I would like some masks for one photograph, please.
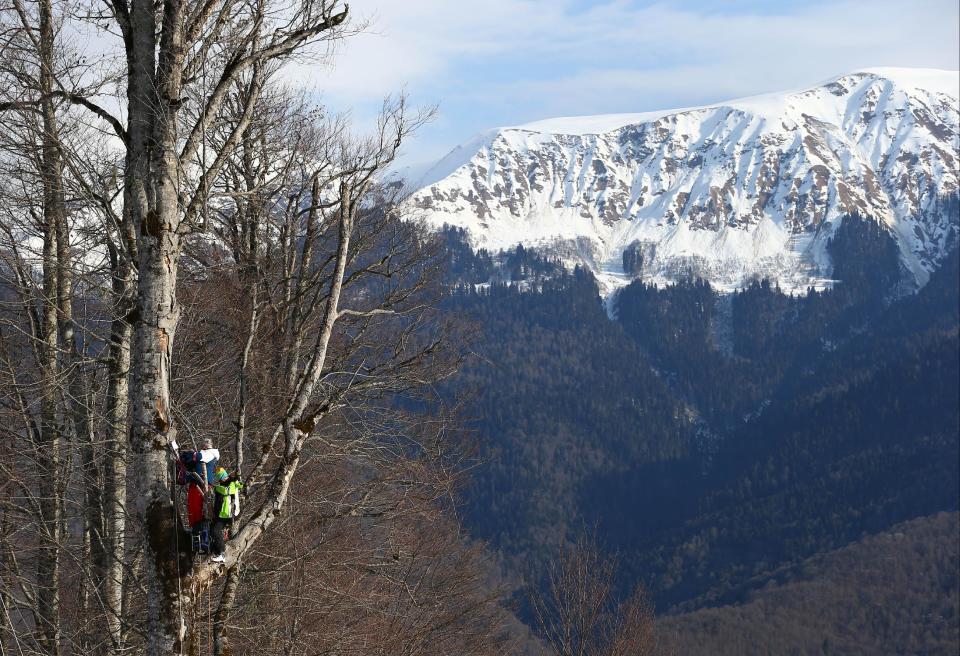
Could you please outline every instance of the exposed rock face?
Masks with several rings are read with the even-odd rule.
[[[432,223],[466,227],[476,245],[496,249],[518,244],[557,248],[564,256],[590,265],[611,287],[630,278],[623,270],[623,250],[636,242],[644,253],[642,277],[657,281],[670,280],[692,268],[722,288],[734,288],[753,275],[771,276],[788,289],[828,284],[832,268],[824,246],[841,216],[852,212],[885,223],[900,245],[903,265],[919,286],[958,239],[957,197],[960,172],[957,71],[880,69],[849,74],[809,90],[749,98],[707,107],[634,115],[559,119],[489,132],[451,153],[424,177],[410,201]]]

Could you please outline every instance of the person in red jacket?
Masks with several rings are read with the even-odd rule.
[[[209,539],[205,534],[207,530],[206,521],[206,496],[207,486],[200,474],[194,471],[189,473],[188,477],[187,498],[187,518],[195,543],[195,548],[202,552],[206,551],[209,547]],[[195,538],[199,536],[199,542]]]
[[[205,514],[204,510],[205,502],[205,493],[204,489],[206,486],[201,484],[194,480],[191,480],[188,485],[187,494],[187,502],[188,522],[192,530],[195,529],[197,525],[205,519]],[[194,472],[192,476],[199,478]]]

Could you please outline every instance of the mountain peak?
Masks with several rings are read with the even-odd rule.
[[[891,82],[900,87],[919,89],[935,93],[942,93],[956,97],[960,94],[960,72],[940,69],[879,67],[862,69],[830,78],[812,87],[768,93],[728,100],[704,105],[656,110],[646,112],[548,118],[514,126],[505,126],[485,134],[508,130],[582,135],[607,133],[632,124],[649,122],[671,115],[727,107],[763,115],[781,111],[788,98],[803,95],[845,80],[870,78],[880,78]]]
[[[922,285],[941,256],[957,242],[958,227],[950,209],[958,190],[958,72],[926,69],[883,68],[857,71],[836,77],[810,88],[762,95],[696,107],[642,113],[552,119],[488,131],[453,151],[428,173],[410,200],[433,223],[466,227],[476,245],[496,250],[520,244],[545,248],[570,261],[588,265],[611,290],[633,276],[622,270],[622,254],[628,247],[643,253],[643,279],[664,283],[692,271],[722,288],[737,288],[752,276],[770,276],[788,290],[830,285],[832,267],[825,246],[842,216],[855,213],[884,223],[900,244],[903,266]]]
[[[911,87],[928,91],[956,96],[960,95],[960,70],[954,70],[922,68],[890,67],[863,68],[855,72],[883,78],[903,87]]]

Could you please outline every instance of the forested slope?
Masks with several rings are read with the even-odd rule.
[[[545,283],[538,293],[522,293],[514,286],[496,285],[483,293],[463,292],[450,301],[457,311],[473,318],[482,329],[477,358],[458,378],[458,388],[475,392],[470,411],[482,448],[482,465],[475,470],[468,511],[474,533],[495,541],[510,554],[518,555],[555,545],[559,538],[581,527],[578,494],[587,478],[624,471],[631,466],[676,458],[687,451],[690,430],[679,405],[623,330],[604,315],[592,277],[578,270]]]
[[[470,529],[504,551],[510,562],[538,563],[548,543],[586,528],[623,557],[624,585],[644,580],[662,612],[742,602],[775,572],[913,518],[957,509],[958,486],[958,257],[955,249],[921,292],[895,299],[897,259],[887,236],[871,222],[852,218],[830,246],[845,280],[833,290],[790,297],[763,280],[726,299],[696,278],[662,289],[635,283],[621,293],[611,322],[587,273],[550,274],[534,254],[512,252],[511,272],[489,255],[461,252],[456,265],[473,277],[447,304],[457,312],[474,319],[481,330],[475,349],[479,355],[459,389],[480,392],[472,409],[484,464],[476,470],[466,515]],[[732,344],[718,344],[717,323],[726,321]],[[732,316],[723,316],[723,302],[732,304]]]
[[[645,568],[658,572],[655,585],[671,603],[728,603],[756,583],[765,570],[832,548],[913,517],[957,508],[960,375],[957,324],[957,257],[955,252],[920,294],[894,304],[875,319],[869,331],[856,335],[812,363],[796,366],[763,413],[724,438],[703,481],[697,513],[668,532],[650,538],[651,549],[642,559]]]
[[[774,571],[765,587],[751,594],[744,604],[702,609],[660,620],[661,638],[674,653],[687,655],[744,656],[755,654],[955,654],[960,640],[960,592],[958,588],[958,564],[960,553],[958,513],[952,512],[911,520],[837,550],[807,559],[796,566]]]

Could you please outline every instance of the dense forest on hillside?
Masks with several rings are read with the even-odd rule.
[[[623,329],[604,315],[593,278],[579,269],[544,282],[539,292],[525,293],[510,285],[496,284],[481,293],[462,291],[449,300],[452,307],[474,319],[483,329],[478,358],[459,375],[457,383],[462,389],[478,391],[471,409],[484,451],[484,465],[476,470],[468,513],[478,534],[495,540],[511,554],[550,547],[577,527],[577,494],[587,479],[628,471],[627,466],[675,459],[688,451],[692,427],[682,408]]]
[[[812,557],[797,565],[775,570],[763,588],[751,594],[743,604],[704,609],[660,620],[662,640],[673,653],[742,656],[777,653],[870,655],[879,653],[952,655],[960,641],[960,593],[957,566],[960,555],[960,543],[957,539],[960,523],[957,513],[942,513],[899,524],[840,549]]]
[[[526,278],[503,275],[503,257],[462,252],[450,274],[462,287],[446,302],[481,327],[476,359],[459,385],[482,392],[473,408],[473,426],[485,448],[468,495],[466,518],[472,531],[504,550],[509,562],[537,563],[549,543],[587,528],[623,557],[624,584],[644,580],[662,611],[742,602],[777,570],[917,516],[958,509],[958,257],[955,249],[920,293],[901,296],[898,258],[889,236],[872,221],[848,217],[829,246],[843,281],[831,290],[789,297],[768,281],[756,281],[726,300],[695,277],[660,290],[637,281],[620,292],[610,321],[588,272],[547,274],[522,261],[545,260],[531,251],[508,253]],[[731,345],[718,344],[716,327],[721,302],[732,303]]]

